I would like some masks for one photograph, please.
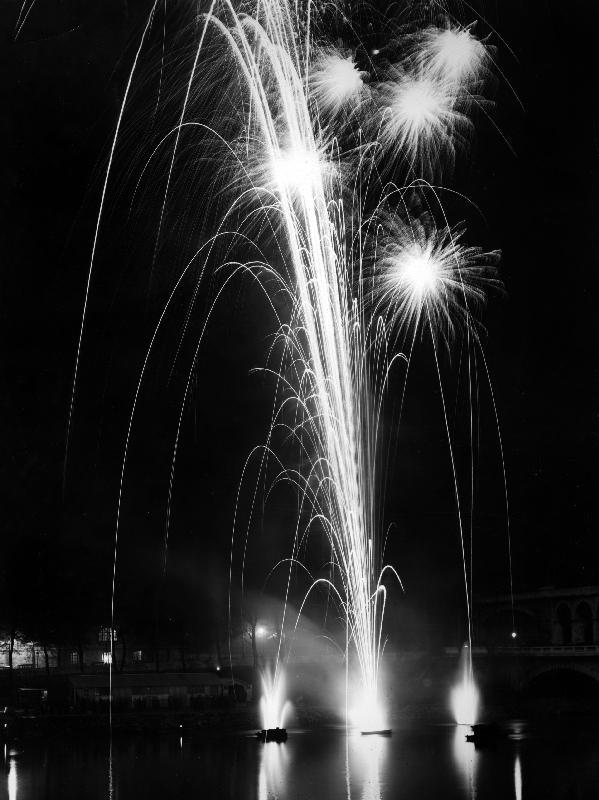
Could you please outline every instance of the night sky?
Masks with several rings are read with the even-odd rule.
[[[81,570],[99,570],[98,588],[109,597],[120,465],[135,385],[152,329],[185,259],[202,234],[201,163],[190,144],[190,169],[177,177],[158,253],[153,246],[164,182],[164,160],[154,162],[132,201],[141,159],[157,84],[148,66],[136,88],[115,161],[93,277],[66,468],[64,464],[69,403],[88,266],[106,161],[129,69],[150,4],[139,0],[88,0],[84,3],[38,0],[16,42],[12,39],[18,3],[0,3],[3,176],[1,301],[4,537],[41,537],[48,547],[79,554]],[[599,138],[596,44],[598,13],[589,2],[484,3],[480,10],[501,35],[490,33],[500,71],[487,93],[495,104],[475,117],[475,137],[469,154],[459,156],[451,184],[473,202],[447,201],[452,221],[467,221],[468,242],[502,250],[501,275],[506,292],[492,294],[484,314],[486,352],[500,420],[508,480],[514,589],[599,582],[598,433],[597,217]],[[201,348],[184,417],[175,477],[167,573],[218,617],[225,602],[233,508],[244,461],[251,448],[265,440],[272,401],[272,382],[252,368],[263,366],[273,327],[259,292],[248,280],[238,280],[221,299]],[[395,523],[386,553],[405,581],[406,599],[396,596],[397,608],[406,601],[415,620],[443,620],[445,638],[452,637],[451,619],[462,611],[461,563],[448,451],[429,341],[417,345],[387,498],[385,521]],[[161,575],[171,449],[193,347],[189,335],[173,367],[175,345],[193,288],[192,281],[174,302],[178,313],[159,337],[140,399],[124,486],[118,586],[122,601]],[[504,593],[508,587],[506,519],[497,433],[488,391],[481,388],[475,511],[475,593]],[[250,583],[258,590],[275,559],[287,555],[296,502],[290,491],[280,493],[253,524],[247,565]],[[189,326],[195,334],[219,284],[209,277],[202,285]],[[465,465],[464,422],[455,427],[458,464]],[[450,393],[459,356],[442,356]],[[469,23],[476,16],[465,7],[462,22]],[[479,36],[491,32],[479,23]]]

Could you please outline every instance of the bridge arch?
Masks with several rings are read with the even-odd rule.
[[[593,644],[594,638],[593,624],[594,622],[592,609],[588,602],[582,600],[576,607],[575,611],[573,635],[575,642],[586,644]]]
[[[581,663],[571,663],[565,664],[551,664],[538,667],[527,672],[522,681],[520,688],[528,693],[541,695],[548,694],[554,696],[590,696],[599,698],[599,665],[592,665]]]
[[[558,643],[564,645],[568,645],[572,643],[572,611],[570,605],[565,602],[561,602],[556,609],[556,622],[558,634]]]

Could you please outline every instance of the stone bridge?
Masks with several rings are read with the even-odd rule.
[[[479,598],[475,605],[478,611],[475,621],[475,642],[479,645],[473,652],[479,674],[488,681],[504,683],[518,689],[528,688],[538,677],[553,674],[557,678],[577,673],[595,681],[599,690],[599,586],[565,588],[545,587],[537,591],[513,595],[513,599],[509,596]]]

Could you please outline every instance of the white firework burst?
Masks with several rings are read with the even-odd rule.
[[[352,54],[333,48],[323,48],[315,57],[309,75],[310,100],[315,104],[318,114],[326,120],[334,118],[343,110],[351,112],[358,109],[368,93],[365,81],[367,73],[359,69]]]
[[[378,94],[380,105],[379,139],[383,154],[387,155],[392,163],[405,160],[410,168],[421,175],[430,176],[453,163],[457,144],[463,139],[463,132],[470,127],[469,119],[460,110],[460,95],[452,81],[442,80],[431,70],[406,71],[401,65],[395,65],[390,70],[388,80],[378,86]]]
[[[495,271],[500,255],[499,251],[486,252],[480,247],[461,244],[464,230],[459,227],[438,229],[428,214],[406,221],[396,214],[385,216],[382,222],[383,233],[378,241],[374,285],[374,293],[377,311],[383,314],[389,325],[399,333],[408,329],[414,330],[421,322],[429,326],[434,335],[439,334],[449,337],[459,323],[472,324],[474,311],[486,300],[487,289],[501,286]]]
[[[450,82],[467,90],[482,82],[488,74],[492,59],[491,50],[484,42],[472,35],[471,26],[467,27],[449,25],[445,28],[429,27],[416,36],[416,49],[414,55],[416,63],[440,80]]]

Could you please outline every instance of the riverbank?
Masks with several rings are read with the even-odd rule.
[[[111,724],[113,733],[134,734],[191,733],[213,737],[219,737],[241,732],[258,730],[261,726],[258,705],[245,703],[227,707],[196,710],[170,710],[114,711],[111,718],[106,710],[56,714],[44,713],[6,714],[0,728],[0,737],[6,741],[45,738],[108,735]],[[481,710],[480,721],[497,721],[519,718],[557,720],[563,717],[591,717],[599,719],[599,707],[579,698],[565,700],[561,698],[525,699],[512,697],[504,702],[487,703]],[[453,720],[445,702],[414,703],[390,708],[388,722],[391,728],[398,729],[408,724],[451,724]],[[298,706],[291,711],[286,725],[292,729],[313,729],[344,725],[339,709],[321,706]]]
[[[261,726],[259,708],[255,705],[241,704],[237,706],[192,711],[170,710],[113,712],[112,717],[105,711],[89,711],[85,713],[6,715],[2,732],[4,740],[64,735],[71,736],[108,733],[111,725],[113,732],[152,734],[174,732],[193,732],[211,735],[225,735],[233,732],[258,730]],[[342,723],[338,712],[332,708],[313,707],[295,710],[293,714],[293,727],[309,728]]]

